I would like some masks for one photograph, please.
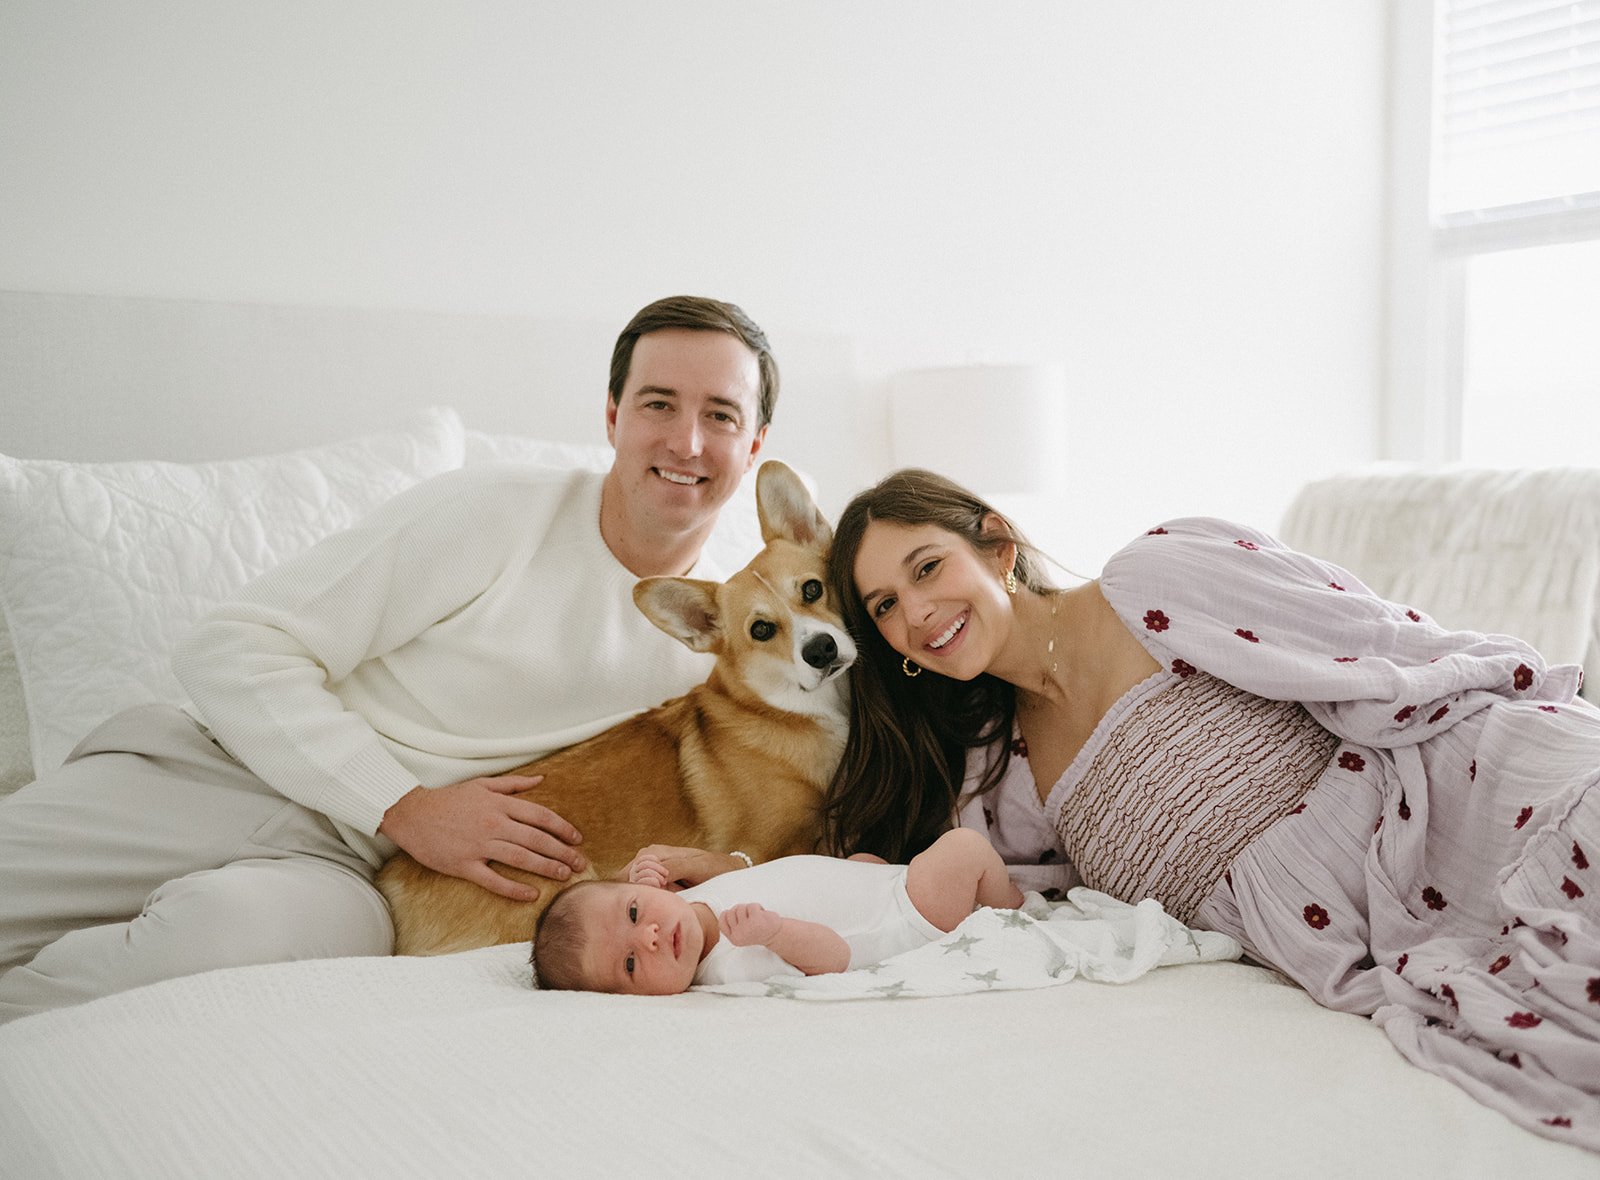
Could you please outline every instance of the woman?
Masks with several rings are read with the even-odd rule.
[[[1519,640],[1444,630],[1416,611],[1375,597],[1355,576],[1246,528],[1204,518],[1168,521],[1112,556],[1099,579],[1062,591],[1045,580],[1039,555],[1004,517],[948,479],[909,469],[858,495],[842,513],[831,554],[830,576],[863,651],[853,670],[853,732],[825,809],[831,849],[906,859],[955,822],[985,830],[1009,863],[1039,866],[1013,874],[1032,885],[1053,870],[1130,902],[1151,895],[1182,921],[1229,934],[1332,1008],[1375,1016],[1404,1054],[1541,1133],[1600,1150],[1600,789],[1600,713],[1574,698],[1582,672],[1547,663]]]

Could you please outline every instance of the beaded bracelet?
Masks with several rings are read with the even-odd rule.
[[[743,861],[746,868],[753,867],[753,860],[746,852],[734,850],[727,854]]]

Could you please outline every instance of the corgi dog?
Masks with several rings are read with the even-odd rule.
[[[540,889],[537,901],[516,903],[473,883],[426,868],[402,851],[384,863],[376,882],[393,911],[397,954],[432,955],[530,939],[538,914],[561,889],[579,880],[614,876],[642,847],[654,843],[744,852],[759,860],[813,851],[820,831],[816,809],[843,753],[848,726],[848,669],[857,652],[827,587],[824,558],[833,533],[797,474],[779,462],[769,460],[758,469],[756,498],[764,548],[747,566],[723,583],[680,577],[643,578],[634,589],[635,603],[656,626],[696,651],[714,653],[717,662],[705,683],[586,740],[508,773],[543,776],[543,782],[517,796],[546,805],[580,830],[589,867],[564,883],[501,864],[497,871]]]

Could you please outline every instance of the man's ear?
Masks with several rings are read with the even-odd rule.
[[[608,389],[606,393],[605,410],[606,436],[611,446],[615,447],[615,435],[619,405],[617,400],[613,398],[611,393]]]
[[[768,429],[767,424],[757,428],[751,447],[744,470],[747,475],[752,470],[756,463],[760,452],[763,446]]]

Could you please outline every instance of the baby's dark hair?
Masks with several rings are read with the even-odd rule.
[[[581,979],[581,962],[588,935],[580,916],[580,911],[570,900],[586,886],[602,884],[596,880],[579,882],[562,891],[538,917],[534,932],[531,959],[535,985],[542,990],[593,990]]]

